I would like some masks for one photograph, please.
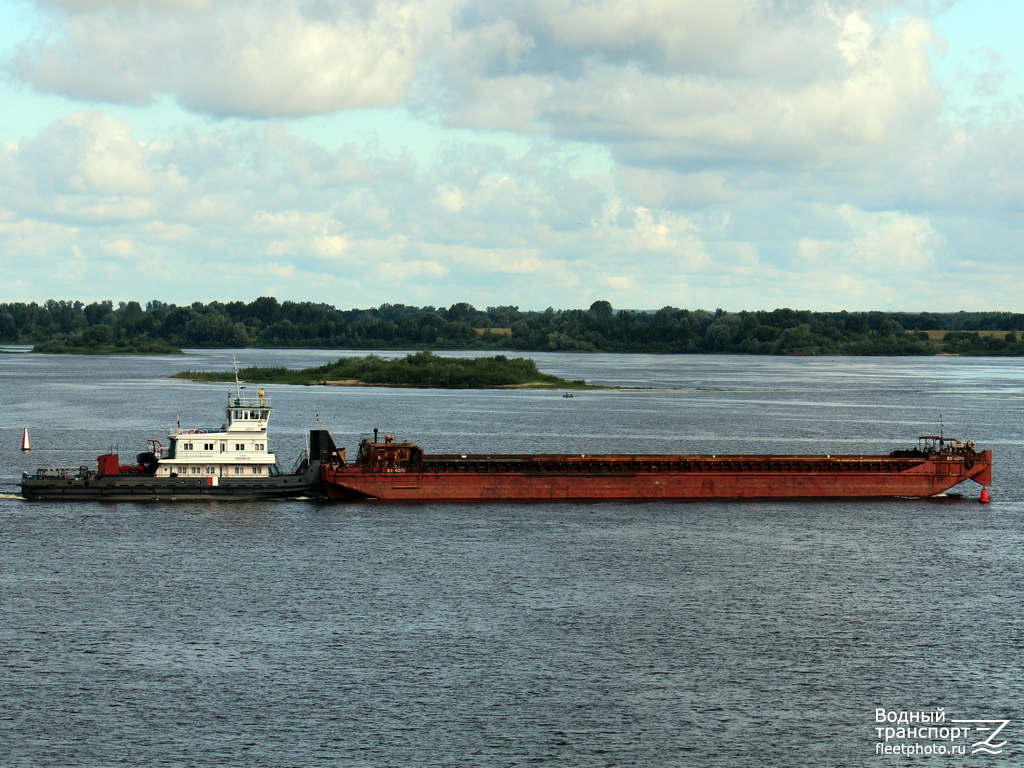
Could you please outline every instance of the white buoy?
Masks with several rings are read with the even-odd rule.
[[[31,450],[31,444],[28,427],[25,427],[23,433],[21,447],[21,451],[27,451]]]

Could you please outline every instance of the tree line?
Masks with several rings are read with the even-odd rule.
[[[732,312],[666,307],[655,310],[614,309],[608,301],[596,301],[587,309],[524,311],[515,306],[477,308],[465,302],[443,307],[384,304],[375,308],[342,310],[325,303],[281,301],[268,296],[249,302],[196,302],[184,307],[158,301],[99,302],[61,301],[0,304],[0,342],[11,344],[55,343],[59,347],[104,346],[152,341],[180,347],[293,347],[370,349],[396,348],[679,353],[712,353],[834,355],[926,355],[941,352],[969,355],[1024,355],[1024,315],[1005,312],[909,313],[897,312],[817,312],[789,309]]]

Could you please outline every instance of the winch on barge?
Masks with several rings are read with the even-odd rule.
[[[308,455],[299,457],[293,470],[286,474],[278,468],[275,455],[269,451],[268,426],[272,410],[269,397],[261,389],[256,396],[247,396],[238,380],[236,367],[235,391],[228,394],[225,423],[218,429],[191,429],[178,426],[169,430],[167,452],[158,440],[150,440],[151,450],[136,456],[136,464],[121,464],[119,455],[114,453],[100,455],[97,468],[41,469],[34,474],[24,473],[21,482],[22,495],[29,500],[176,500],[180,499],[233,500],[320,496],[322,459],[333,445],[327,430],[310,430]]]
[[[409,442],[398,442],[389,434],[381,441],[376,431],[373,439],[363,438],[355,462],[347,463],[343,451],[331,451],[333,458],[322,466],[323,490],[328,498],[342,500],[374,499],[392,501],[467,501],[490,500],[542,501],[766,499],[905,497],[933,497],[969,479],[987,487],[992,481],[992,451],[976,451],[973,442],[934,436],[922,437],[918,448],[881,455],[522,455],[431,455]]]

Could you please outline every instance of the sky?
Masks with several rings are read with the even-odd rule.
[[[396,304],[585,308],[600,299],[631,309],[683,308],[1024,312],[1024,54],[1016,37],[1024,26],[1024,3],[1014,0],[220,0],[0,0],[0,301],[251,301],[261,295],[351,308]]]

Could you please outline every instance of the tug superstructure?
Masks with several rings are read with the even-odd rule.
[[[218,428],[184,428],[179,424],[168,432],[166,448],[160,440],[149,440],[149,450],[137,455],[135,464],[123,464],[117,452],[100,455],[95,470],[89,467],[38,469],[35,474],[23,473],[21,484],[22,494],[28,500],[48,500],[241,499],[319,496],[321,458],[332,444],[326,429],[310,430],[308,452],[297,459],[293,470],[286,473],[281,470],[270,447],[268,429],[272,411],[270,397],[261,388],[256,395],[249,395],[239,379],[235,364],[235,387],[228,394],[224,423]]]

